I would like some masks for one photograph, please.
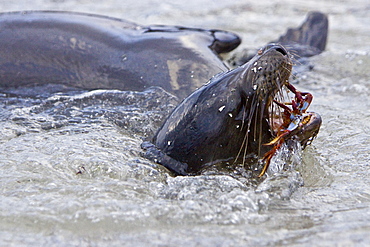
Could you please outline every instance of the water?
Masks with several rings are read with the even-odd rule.
[[[0,1],[0,10],[49,9],[90,12],[123,18],[143,24],[170,24],[225,29],[240,33],[244,40],[241,49],[259,47],[283,33],[287,27],[298,26],[308,10],[320,10],[329,14],[330,36],[326,52],[309,60],[314,66],[313,70],[300,73],[297,80],[299,90],[311,92],[315,97],[310,110],[320,113],[324,121],[317,139],[303,153],[298,150],[287,158],[290,167],[261,181],[248,180],[246,171],[237,167],[232,171],[213,172],[195,177],[171,177],[164,168],[141,157],[139,147],[142,140],[152,135],[177,102],[175,98],[156,87],[142,93],[113,91],[76,92],[31,98],[0,97],[0,184],[0,245],[5,246],[254,246],[368,246],[370,242],[370,189],[369,185],[370,121],[369,101],[370,77],[368,70],[370,63],[370,6],[365,0],[351,1],[260,1],[256,2],[236,1],[231,2],[204,0],[178,2],[170,1],[105,1],[101,3],[75,0],[55,1],[38,0],[19,2]],[[284,155],[276,160],[276,167]]]

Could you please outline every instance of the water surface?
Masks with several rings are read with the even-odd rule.
[[[143,24],[167,24],[224,29],[236,32],[243,37],[243,44],[236,52],[251,48],[257,48],[276,38],[289,27],[297,26],[309,10],[319,10],[329,14],[330,34],[326,52],[309,60],[314,70],[299,73],[295,81],[299,90],[311,92],[315,97],[310,110],[320,113],[324,121],[317,139],[303,153],[298,149],[287,158],[282,155],[275,161],[284,160],[289,164],[286,171],[271,175],[261,182],[248,179],[242,169],[206,174],[194,177],[173,177],[163,168],[141,157],[139,148],[142,140],[152,135],[177,103],[177,99],[156,87],[143,92],[105,91],[59,93],[31,98],[0,95],[0,206],[0,243],[4,246],[228,246],[339,246],[366,246],[370,244],[370,183],[369,179],[370,127],[369,95],[370,89],[370,27],[369,4],[366,0],[350,1],[234,1],[230,2],[205,0],[189,1],[124,1],[112,0],[101,2],[72,0],[58,1],[38,0],[19,2],[0,1],[0,11],[35,9],[69,10],[102,14],[126,19]]]

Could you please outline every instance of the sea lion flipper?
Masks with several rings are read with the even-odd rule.
[[[226,31],[214,29],[206,30],[208,29],[192,28],[178,26],[156,25],[151,26],[147,27],[146,33],[151,32],[181,32],[185,33],[188,31],[193,32],[190,34],[194,35],[194,32],[198,32],[198,35],[203,34],[209,37],[205,40],[202,40],[210,43],[207,46],[217,54],[230,52],[240,45],[241,41],[240,37],[234,33]]]
[[[142,154],[143,157],[162,165],[177,175],[189,175],[186,171],[188,167],[188,165],[184,163],[178,161],[165,154],[165,153],[160,150],[153,144],[149,142],[144,142],[141,144],[141,148],[146,152]]]
[[[216,30],[209,30],[211,31],[214,38],[214,41],[210,47],[210,49],[214,50],[217,53],[225,53],[229,52],[233,50],[240,45],[241,41],[241,38],[235,34],[226,31]]]
[[[308,12],[306,20],[297,28],[289,28],[286,33],[275,40],[268,43],[279,43],[285,47],[295,59],[299,59],[305,57],[310,57],[319,54],[324,51],[326,46],[328,34],[328,18],[326,14],[316,11]],[[236,53],[235,52],[229,63],[235,66],[239,66],[249,61],[254,55],[256,51],[251,49],[247,49],[242,52]]]
[[[317,11],[313,11],[308,13],[307,17],[300,27],[296,28],[289,28],[285,34],[281,36],[276,42],[280,43],[288,48],[292,49],[292,54],[298,57],[307,57],[319,54],[324,51],[326,46],[328,33],[328,18],[326,14]]]

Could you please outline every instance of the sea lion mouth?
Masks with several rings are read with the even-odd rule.
[[[299,141],[304,150],[307,145],[311,143],[318,133],[322,121],[320,115],[313,112],[306,112],[313,98],[311,94],[307,92],[300,92],[292,85],[288,83],[285,85],[289,91],[295,94],[291,102],[286,103],[282,103],[276,100],[273,102],[279,107],[275,111],[271,106],[269,113],[270,118],[268,121],[270,130],[275,138],[268,143],[263,144],[266,146],[271,146],[270,150],[264,154],[263,159],[264,165],[259,177],[263,176],[269,166],[271,159],[275,154],[277,150],[281,147],[283,143],[290,139]]]
[[[242,119],[242,130],[244,125],[246,128],[244,135],[245,137],[234,162],[236,162],[242,157],[244,165],[246,153],[253,153],[260,157],[268,150],[263,145],[276,136],[274,130],[274,119],[278,119],[278,115],[282,116],[281,112],[272,103],[274,99],[281,100],[285,98],[283,87],[289,84],[289,78],[291,74],[293,64],[291,60],[291,56],[285,48],[281,44],[272,43],[260,49],[257,53],[247,64],[243,65],[244,71],[240,76],[244,81],[241,85],[242,96],[244,104],[237,119]]]
[[[272,146],[269,151],[264,154],[269,153],[269,159],[280,146],[285,141],[289,139],[297,139],[303,147],[307,146],[314,138],[317,134],[321,124],[321,117],[315,113],[306,111],[310,104],[313,96],[309,93],[303,93],[295,89],[295,87],[289,83],[293,64],[289,53],[282,45],[273,43],[259,50],[256,56],[249,62],[250,66],[246,76],[249,81],[252,81],[252,86],[255,91],[252,98],[257,99],[252,107],[254,113],[251,122],[256,121],[255,123],[250,124],[247,133],[252,132],[254,140],[258,140],[259,145],[258,156],[262,155],[262,150],[267,151],[261,146]],[[268,135],[263,136],[265,132],[270,132],[270,140],[266,139]]]
[[[255,73],[262,72],[255,80],[258,89],[256,93],[262,101],[264,106],[263,119],[268,122],[271,134],[275,137],[279,135],[285,123],[287,130],[289,125],[294,127],[284,139],[289,139],[296,135],[303,147],[309,144],[317,134],[321,124],[321,116],[313,112],[306,112],[307,109],[312,99],[312,95],[308,93],[303,93],[310,96],[309,102],[300,102],[306,104],[305,109],[295,109],[296,113],[291,113],[294,109],[289,110],[287,107],[283,108],[272,102],[289,102],[282,105],[293,105],[291,104],[299,99],[291,99],[289,91],[295,93],[295,97],[299,94],[302,97],[301,93],[294,88],[289,82],[293,64],[290,53],[280,44],[272,43],[259,50],[257,54],[257,60],[252,64],[255,66],[250,69]],[[291,119],[294,115],[295,120]]]
[[[272,43],[259,50],[256,56],[249,61],[249,69],[246,70],[244,77],[245,81],[249,83],[245,88],[249,88],[252,86],[253,90],[248,89],[246,98],[251,100],[252,103],[250,107],[255,114],[252,114],[255,121],[260,122],[253,125],[256,127],[257,125],[262,126],[262,122],[268,122],[270,127],[270,132],[274,135],[274,129],[276,125],[275,123],[279,115],[281,119],[281,111],[272,103],[274,100],[283,101],[286,96],[283,89],[285,84],[288,86],[293,64],[291,60],[291,56],[285,48],[281,44]],[[254,133],[261,133],[262,129],[258,131]],[[261,138],[256,138],[261,140]]]

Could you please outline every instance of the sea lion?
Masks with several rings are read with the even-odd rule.
[[[226,31],[189,28],[177,26],[143,26],[120,19],[96,15],[67,12],[39,11],[0,13],[0,87],[2,92],[10,92],[25,93],[24,88],[50,84],[57,84],[76,88],[89,89],[112,89],[141,91],[151,86],[159,86],[182,99],[204,84],[207,80],[216,74],[230,69],[221,60],[217,54],[231,51],[240,44],[241,40],[237,35]],[[62,90],[63,86],[56,89]]]
[[[293,63],[287,50],[281,44],[270,44],[263,48],[247,63],[233,70],[219,74],[211,79],[208,83],[189,96],[179,105],[175,109],[152,140],[153,145],[145,143],[141,146],[148,151],[145,155],[163,165],[175,173],[181,175],[197,174],[204,168],[216,163],[225,162],[231,163],[238,162],[243,162],[247,155],[254,155],[261,157],[270,147],[262,146],[275,136],[273,122],[273,113],[270,108],[276,95],[288,81],[291,73]],[[307,122],[299,128],[303,132],[296,134],[304,146],[313,135],[316,134],[321,123],[321,119],[319,115],[312,113]]]

